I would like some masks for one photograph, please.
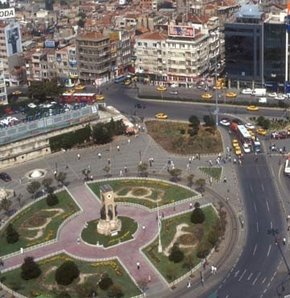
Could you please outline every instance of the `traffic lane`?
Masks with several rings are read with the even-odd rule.
[[[229,295],[229,297],[257,297],[262,294],[266,285],[270,280],[277,267],[280,257],[274,244],[273,237],[267,234],[272,224],[269,220],[272,214],[268,214],[268,208],[265,202],[265,196],[260,183],[268,176],[267,184],[269,188],[263,190],[269,192],[268,195],[273,197],[275,195],[267,166],[256,166],[253,162],[252,156],[245,156],[244,162],[239,172],[239,177],[242,184],[243,196],[245,199],[246,209],[248,212],[247,216],[248,232],[245,248],[235,269],[218,293],[220,298]],[[279,225],[281,223],[275,222],[275,225]]]

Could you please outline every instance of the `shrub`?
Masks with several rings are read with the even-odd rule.
[[[207,238],[208,242],[212,245],[213,248],[215,246],[219,238],[219,234],[216,228],[217,227],[213,228],[208,232]]]
[[[119,285],[115,285],[115,284],[111,286],[108,292],[108,297],[116,298],[120,298],[124,296],[124,294],[121,286]]]
[[[215,121],[214,117],[211,115],[204,115],[203,119],[205,123],[205,126],[214,127],[215,127],[216,124]]]
[[[60,285],[68,285],[72,283],[74,279],[78,278],[80,272],[76,264],[72,261],[66,261],[58,268],[57,269],[55,273],[55,278],[56,282]]]
[[[206,242],[200,242],[197,248],[197,252],[196,254],[198,258],[203,259],[207,257],[210,252],[211,248],[211,244],[209,242],[205,241]]]
[[[169,260],[175,263],[177,263],[181,262],[184,258],[184,254],[180,249],[178,244],[174,244],[171,250],[171,252],[168,258],[169,258]]]
[[[199,224],[203,223],[205,219],[205,215],[202,209],[200,208],[195,208],[192,213],[191,216],[191,222],[195,224]]]
[[[6,239],[9,244],[15,243],[18,242],[19,238],[19,234],[18,233],[12,224],[11,223],[7,226],[6,233]]]
[[[34,279],[40,276],[41,274],[41,270],[37,263],[35,263],[33,257],[26,257],[24,260],[24,262],[21,267],[21,275],[22,279],[27,280]]]
[[[105,290],[106,290],[113,285],[113,283],[112,279],[108,276],[105,276],[100,280],[99,285],[100,289]]]
[[[46,198],[46,202],[48,206],[53,206],[58,204],[59,202],[58,198],[55,194],[51,193],[49,194],[48,194]]]

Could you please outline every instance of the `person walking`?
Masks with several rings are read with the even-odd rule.
[[[79,161],[81,157],[79,153],[77,154],[77,158]]]
[[[137,269],[140,270],[140,263],[138,261],[136,264]]]
[[[117,146],[117,150],[119,153],[120,149],[120,146],[118,144]]]

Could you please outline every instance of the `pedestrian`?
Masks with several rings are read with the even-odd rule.
[[[123,171],[121,169],[119,175],[121,178],[123,175]]]
[[[211,186],[213,182],[213,178],[211,176],[209,179],[210,184]]]
[[[151,275],[148,275],[148,282],[151,282]]]
[[[286,246],[286,238],[284,237],[282,241],[284,246],[285,244]]]
[[[81,157],[79,153],[77,155],[77,159],[80,160],[80,156]]]
[[[189,205],[189,209],[192,209],[193,205],[191,202]]]
[[[117,146],[117,150],[119,153],[120,149],[120,146],[118,144]]]
[[[126,175],[128,171],[127,166],[124,166],[124,172]]]
[[[111,161],[109,157],[107,160],[108,165],[112,164],[111,163]]]
[[[80,244],[80,238],[78,236],[77,240],[77,244]]]
[[[93,181],[93,175],[91,175],[90,178],[91,181]]]
[[[190,279],[187,283],[187,288],[190,288],[191,287],[191,283]]]
[[[142,227],[143,232],[144,230],[145,232],[145,228],[146,228],[144,224]]]
[[[98,158],[101,159],[102,154],[99,152],[98,154]]]
[[[129,138],[127,142],[128,142],[129,145],[131,142],[131,140]]]
[[[138,261],[136,264],[137,269],[140,270],[140,263]]]
[[[227,178],[225,176],[223,180],[224,182],[225,184],[227,182]]]
[[[57,171],[55,169],[54,173],[54,177],[58,176],[57,175]]]
[[[190,164],[188,162],[187,167],[187,171],[190,171]]]
[[[189,159],[189,164],[191,164],[192,160],[190,156]]]

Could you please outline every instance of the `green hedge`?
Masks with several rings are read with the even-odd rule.
[[[78,144],[81,144],[85,142],[90,140],[91,133],[91,129],[89,125],[86,126],[86,127],[70,132],[56,136],[53,137],[49,139],[50,147],[52,152],[58,151],[62,149],[69,149]]]

